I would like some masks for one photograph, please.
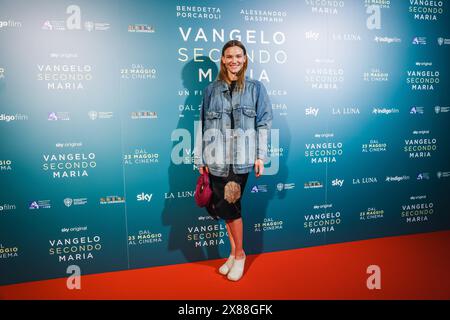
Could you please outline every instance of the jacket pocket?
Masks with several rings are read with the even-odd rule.
[[[249,107],[245,107],[241,110],[243,110],[243,114],[249,117],[255,118],[254,117],[256,116],[256,112],[253,108]]]
[[[243,120],[243,130],[255,129],[256,113],[255,109],[251,107],[246,107],[242,108],[243,117],[242,122]]]
[[[205,114],[205,124],[204,126],[205,130],[210,129],[219,129],[220,127],[220,123],[222,116],[222,112],[208,111]]]
[[[206,114],[205,118],[209,120],[220,119],[222,117],[222,113],[220,112],[211,111],[207,111]]]

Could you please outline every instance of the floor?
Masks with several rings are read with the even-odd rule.
[[[4,286],[0,286],[0,299],[188,299],[192,300],[229,299],[285,299],[289,300],[296,299],[450,299],[450,231],[436,232],[368,240],[254,255],[248,255],[244,277],[238,282],[231,282],[218,273],[217,269],[226,259],[125,271],[81,276],[81,290],[67,290],[65,278]],[[368,277],[377,278],[380,289],[367,289]],[[366,271],[371,264],[379,267],[379,273],[373,274]]]

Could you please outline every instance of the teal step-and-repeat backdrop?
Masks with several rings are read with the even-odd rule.
[[[193,195],[198,174],[193,164],[193,136],[204,87],[217,77],[221,47],[229,39],[239,39],[247,46],[250,64],[247,75],[264,83],[271,98],[274,120],[267,175],[257,179],[251,174],[243,202],[246,253],[251,254],[373,238],[450,229],[450,167],[449,158],[450,80],[450,5],[447,1],[329,0],[252,1],[38,0],[0,0],[0,182],[0,285],[67,276],[67,266],[76,265],[88,274],[189,262],[228,256],[229,245],[224,223],[214,221],[194,203]]]

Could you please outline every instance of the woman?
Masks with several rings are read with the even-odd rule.
[[[201,111],[202,127],[202,157],[197,157],[200,174],[208,174],[213,195],[207,210],[215,219],[219,218],[225,220],[231,247],[231,252],[226,262],[220,267],[219,272],[227,276],[229,280],[237,281],[242,277],[244,269],[246,256],[243,247],[243,225],[241,213],[241,200],[250,170],[254,167],[256,177],[262,176],[264,169],[264,163],[267,157],[267,142],[272,120],[272,109],[266,89],[261,82],[245,77],[248,61],[244,45],[239,40],[232,40],[223,45],[220,69],[218,79],[210,84],[204,91]]]

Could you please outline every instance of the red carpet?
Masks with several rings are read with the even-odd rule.
[[[248,256],[244,277],[238,282],[231,282],[218,273],[217,269],[226,259],[196,263],[192,263],[119,272],[82,276],[81,281],[81,290],[67,290],[66,279],[48,280],[0,287],[0,299],[193,299],[355,299],[450,299],[450,231],[429,233],[369,240]],[[368,265],[378,265],[381,269],[381,290],[369,290],[365,284],[369,276],[366,272]]]

